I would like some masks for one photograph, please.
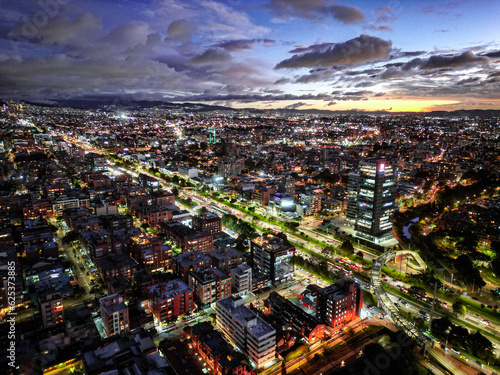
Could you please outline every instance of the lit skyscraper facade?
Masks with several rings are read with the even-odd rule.
[[[386,159],[369,159],[359,162],[358,171],[349,175],[349,183],[348,188],[349,198],[347,212],[347,218],[353,220],[357,236],[376,243],[380,243],[392,239],[393,215],[397,207],[395,202],[396,196],[397,172]]]

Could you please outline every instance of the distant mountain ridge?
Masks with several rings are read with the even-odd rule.
[[[57,100],[50,103],[45,102],[26,101],[26,103],[47,107],[67,107],[92,110],[92,109],[135,110],[156,108],[167,109],[181,109],[192,112],[225,111],[243,111],[255,113],[267,113],[272,112],[279,113],[322,115],[417,115],[437,117],[500,117],[500,110],[488,109],[484,110],[478,109],[447,111],[413,112],[364,111],[360,110],[346,110],[342,111],[332,110],[310,109],[264,109],[250,108],[238,109],[222,106],[188,102],[178,103],[160,101],[136,100],[127,100],[112,98],[104,98],[100,99],[75,99]],[[7,102],[4,100],[0,100],[0,105]]]

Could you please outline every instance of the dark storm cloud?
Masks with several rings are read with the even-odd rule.
[[[491,58],[499,58],[500,56],[500,50],[498,51],[490,52],[483,55]]]
[[[331,5],[333,6],[327,7],[327,12],[330,14],[336,19],[346,24],[355,23],[363,21],[365,17],[363,13],[359,8],[351,6],[335,5]]]
[[[332,96],[332,99],[336,101],[355,101],[368,100],[367,96],[368,96],[373,92],[371,91],[366,90],[354,91],[349,91],[335,90],[331,92]]]
[[[458,85],[462,85],[474,83],[474,84],[480,81],[481,79],[478,77],[472,77],[470,78],[464,79],[459,81],[454,84]]]
[[[403,65],[403,70],[407,70],[416,68],[423,69],[455,68],[467,67],[487,64],[489,62],[489,58],[484,56],[477,56],[469,50],[458,55],[451,56],[447,55],[436,55],[432,56],[427,59],[422,59],[420,58],[414,59]]]
[[[287,68],[316,67],[322,66],[325,67],[337,65],[351,65],[363,63],[370,61],[381,60],[388,58],[391,48],[392,42],[364,34],[360,36],[342,43],[338,43],[322,52],[321,51],[311,52],[303,54],[297,54],[277,64],[276,69]]]
[[[199,65],[216,63],[225,62],[231,60],[230,54],[225,50],[221,48],[211,48],[207,50],[191,59],[188,63],[188,65]]]
[[[363,21],[365,17],[362,11],[358,7],[339,5],[333,1],[325,0],[271,0],[267,7],[278,17],[281,18],[290,18],[323,19],[328,15],[341,22],[346,24],[355,23]]]
[[[239,39],[235,40],[230,40],[217,43],[212,46],[221,48],[230,52],[239,52],[245,50],[252,49],[256,43],[262,43],[266,45],[274,44],[277,41],[270,39]]]
[[[412,57],[421,55],[425,53],[425,51],[403,51],[405,52],[401,52],[400,55],[402,57]]]
[[[372,93],[371,91],[363,90],[360,91],[346,92],[343,93],[343,95],[348,96],[358,96],[370,94]]]
[[[500,71],[496,71],[491,73],[487,76],[489,77],[487,78],[498,77],[500,76]]]
[[[173,40],[182,41],[188,41],[196,30],[196,25],[184,19],[182,19],[171,22],[167,29],[167,36]]]
[[[285,107],[285,109],[296,109],[303,106],[309,106],[311,105],[304,102],[296,102],[298,103],[294,103]]]

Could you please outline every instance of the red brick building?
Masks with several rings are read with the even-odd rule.
[[[214,374],[221,375],[255,375],[246,363],[246,358],[242,353],[233,351],[231,346],[225,340],[219,331],[215,331],[212,325],[207,322],[202,322],[192,327],[190,334],[194,350],[200,355],[213,371]]]
[[[172,219],[172,212],[169,208],[155,205],[153,206],[137,207],[132,210],[132,212],[138,219],[144,223],[148,223],[149,225],[154,227],[158,225],[162,222],[168,221]]]
[[[117,294],[104,297],[99,300],[100,304],[100,311],[105,333],[109,337],[126,333],[130,331],[129,310],[122,297]]]
[[[41,217],[45,218],[53,216],[52,204],[49,200],[41,199],[40,200],[32,201],[24,205],[22,209],[23,213],[23,219],[25,220],[30,219],[34,219],[41,216]]]
[[[193,300],[193,292],[181,279],[176,279],[164,283],[158,284],[149,288],[150,297],[149,302],[149,307],[155,319],[155,323],[165,324],[179,316],[185,314],[189,314],[194,310],[195,306]]]
[[[208,233],[213,234],[220,233],[222,230],[221,218],[215,214],[211,212],[207,212],[192,217],[192,227],[196,232],[201,233]]]
[[[141,258],[139,263],[143,264],[146,269],[150,271],[159,271],[168,272],[172,271],[172,250],[171,246],[167,245],[159,245],[141,251]]]
[[[209,306],[211,303],[215,303],[219,299],[227,297],[231,295],[231,277],[216,268],[209,268],[206,269],[191,271],[188,277],[188,285],[194,291],[196,302],[199,307]]]
[[[211,267],[211,259],[208,255],[203,253],[200,251],[196,251],[192,252],[179,254],[173,257],[174,269],[175,274],[179,277],[186,283],[188,283],[188,278],[189,272],[195,269],[199,270],[206,269]]]
[[[333,327],[340,327],[358,317],[362,308],[363,300],[363,291],[360,287],[354,280],[347,278],[343,278],[332,284],[327,287],[323,288],[318,291],[316,307],[316,315],[319,319]]]
[[[151,197],[153,200],[153,204],[155,204],[161,206],[174,205],[175,203],[175,195],[167,191],[156,191],[151,193]]]
[[[190,252],[198,250],[205,253],[209,251],[213,250],[213,235],[209,233],[199,233],[177,221],[168,221],[160,224],[160,232],[165,234],[173,242],[182,249],[183,252]]]

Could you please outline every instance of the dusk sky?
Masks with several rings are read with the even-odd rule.
[[[62,99],[111,97],[125,99],[199,102],[243,108],[297,108],[301,109],[421,111],[467,109],[500,109],[500,0],[444,1],[375,0],[357,1],[305,0],[228,0],[224,1],[128,0],[17,0],[8,2],[3,0],[0,15],[0,98],[49,102]]]

